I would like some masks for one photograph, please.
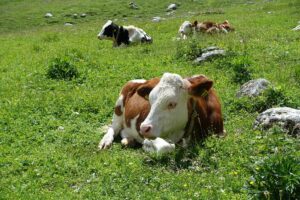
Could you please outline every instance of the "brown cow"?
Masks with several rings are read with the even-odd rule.
[[[185,144],[188,142],[196,142],[208,136],[210,132],[218,134],[223,134],[223,122],[220,103],[214,89],[212,88],[213,82],[203,75],[199,75],[184,79],[177,74],[165,73],[161,79],[154,78],[147,81],[143,80],[136,80],[128,82],[123,88],[119,98],[116,103],[112,125],[99,143],[99,149],[105,149],[110,147],[115,137],[120,133],[122,138],[121,144],[125,146],[130,146],[137,142],[143,144],[144,150],[153,152],[162,153],[172,151],[175,147],[175,143],[182,142]]]
[[[196,19],[196,22],[195,20],[192,26],[193,26],[196,32],[213,33],[223,32],[226,33],[230,31],[234,31],[234,29],[226,19],[223,23],[221,23],[219,24],[214,22],[208,21],[203,22],[199,23]]]

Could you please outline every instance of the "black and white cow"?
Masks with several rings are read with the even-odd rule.
[[[119,46],[123,43],[123,44],[128,45],[132,43],[143,43],[145,42],[150,43],[152,42],[152,38],[148,35],[147,35],[145,31],[141,29],[131,25],[129,26],[119,26],[111,21],[112,20],[108,20],[104,25],[101,30],[97,37],[101,40],[104,39],[111,40],[113,41],[113,45],[114,47]]]

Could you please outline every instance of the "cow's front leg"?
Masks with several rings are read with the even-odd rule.
[[[161,138],[157,138],[153,140],[145,139],[143,145],[143,149],[148,152],[156,152],[158,154],[163,154],[171,152],[175,150],[175,144],[167,142],[167,141]]]

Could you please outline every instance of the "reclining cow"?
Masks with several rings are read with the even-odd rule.
[[[214,22],[209,21],[201,22],[200,23],[196,20],[195,22],[194,20],[193,26],[196,32],[214,33],[220,33],[218,32],[228,33],[230,31],[234,31],[234,29],[230,24],[228,20],[226,20],[222,23],[219,24]]]
[[[132,146],[137,142],[143,144],[143,149],[147,151],[161,153],[168,152],[174,150],[176,143],[181,143],[186,146],[190,142],[194,143],[206,137],[211,133],[219,134],[223,134],[223,122],[220,103],[214,89],[212,88],[213,82],[203,75],[199,75],[184,79],[177,74],[165,73],[161,79],[155,78],[148,80],[136,80],[130,81],[124,86],[116,103],[112,123],[107,132],[99,143],[99,149],[106,149],[110,147],[115,137],[120,133],[122,138],[121,144],[125,146]]]
[[[111,21],[112,20],[108,20],[103,26],[100,32],[97,36],[100,40],[104,39],[111,40],[113,41],[113,45],[114,47],[119,46],[123,43],[123,44],[128,45],[132,43],[142,43],[147,42],[145,43],[150,43],[152,42],[152,38],[148,35],[147,35],[145,31],[141,29],[131,25],[129,26],[119,26]]]
[[[191,35],[191,34],[199,32],[206,33],[218,33],[220,32],[227,33],[230,31],[234,31],[234,29],[226,19],[223,23],[218,24],[214,22],[207,21],[203,22],[194,21],[193,25],[191,22],[187,21],[183,22],[183,23],[180,27],[178,32],[179,32],[181,40],[182,39],[187,39],[187,36]]]

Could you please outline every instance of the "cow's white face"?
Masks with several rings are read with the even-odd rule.
[[[189,21],[185,21],[180,27],[179,29],[179,33],[182,34],[187,35],[192,33],[192,25]]]
[[[188,110],[187,106],[188,96],[188,90],[187,90],[189,82],[186,80],[182,79],[179,75],[175,74],[165,73],[158,84],[152,90],[149,95],[149,102],[151,106],[150,112],[147,117],[141,125],[140,129],[142,134],[146,137],[152,138],[157,137],[165,138],[169,138],[168,136],[177,132],[184,129],[188,120]]]
[[[113,35],[116,28],[116,25],[110,20],[108,20],[103,26],[101,30],[98,35],[97,34],[98,39],[102,40],[103,39],[107,39],[111,40],[113,39]]]

